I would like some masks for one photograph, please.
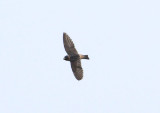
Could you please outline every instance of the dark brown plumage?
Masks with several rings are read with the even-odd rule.
[[[65,51],[66,51],[68,55],[67,54],[64,58],[64,60],[69,61],[70,61],[72,70],[76,79],[79,80],[81,80],[83,77],[83,70],[81,66],[81,59],[89,59],[88,55],[82,55],[78,54],[77,50],[75,48],[74,44],[70,38],[66,33],[63,33],[63,40]]]

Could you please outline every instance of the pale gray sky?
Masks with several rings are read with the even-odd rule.
[[[82,0],[80,1],[70,0],[2,0],[0,2],[0,113],[160,113],[160,38],[160,0]],[[62,38],[63,32],[66,32],[72,39],[79,53],[88,54],[91,60],[83,60],[82,63],[84,70],[84,77],[82,81],[78,81],[75,79],[70,67],[70,63],[63,60],[63,57],[67,54],[64,50]]]

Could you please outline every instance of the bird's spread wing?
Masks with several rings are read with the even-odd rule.
[[[66,33],[63,33],[63,41],[65,50],[67,53],[67,54],[71,56],[72,55],[77,55],[78,53],[76,49],[75,48],[74,44],[70,38]]]
[[[81,80],[83,77],[83,70],[81,66],[81,60],[79,59],[73,62],[71,62],[71,67],[75,77],[77,80]]]

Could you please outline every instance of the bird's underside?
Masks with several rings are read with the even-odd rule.
[[[66,51],[68,55],[67,54],[64,58],[64,60],[69,61],[70,61],[72,70],[76,79],[79,80],[81,80],[83,77],[83,70],[81,64],[81,59],[89,59],[88,56],[89,55],[79,55],[74,45],[74,44],[70,38],[66,33],[63,33],[63,40],[65,51]]]

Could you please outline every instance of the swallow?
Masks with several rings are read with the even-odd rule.
[[[65,50],[68,55],[67,54],[64,58],[64,60],[69,61],[70,61],[72,70],[74,75],[77,80],[81,80],[83,77],[83,69],[81,65],[81,59],[86,59],[90,60],[89,59],[88,55],[83,55],[78,53],[75,47],[73,42],[69,36],[64,32],[63,35],[63,42]]]

